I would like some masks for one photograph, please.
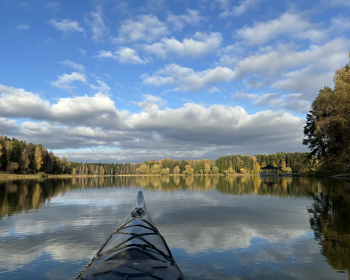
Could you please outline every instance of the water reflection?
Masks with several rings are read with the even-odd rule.
[[[322,253],[333,268],[341,271],[350,270],[350,183],[342,180],[283,177],[279,178],[250,176],[246,177],[190,176],[137,177],[133,176],[124,177],[83,177],[37,181],[27,181],[23,180],[0,182],[0,206],[2,221],[0,229],[1,255],[7,257],[0,269],[5,267],[10,271],[19,271],[18,255],[21,255],[21,265],[38,266],[41,258],[46,262],[66,262],[67,279],[87,261],[80,256],[91,256],[104,241],[116,225],[116,221],[122,220],[134,198],[135,188],[143,187],[147,192],[146,201],[151,214],[174,252],[181,267],[186,271],[204,271],[203,275],[199,275],[201,279],[225,279],[224,274],[231,280],[234,275],[240,278],[299,279],[307,277],[311,279],[331,279],[334,275],[325,268],[319,269],[322,259],[315,260],[320,253],[313,239],[312,232],[322,248]],[[24,217],[20,214],[11,220],[11,216],[22,212],[30,212]],[[207,267],[211,267],[209,278]],[[310,272],[301,271],[308,268]],[[46,260],[43,254],[49,255]],[[52,217],[59,218],[55,222]]]
[[[323,184],[319,184],[319,192],[314,195],[314,201],[312,207],[309,208],[310,218],[310,225],[314,232],[315,238],[319,242],[322,247],[322,252],[334,269],[343,270],[347,270],[350,275],[350,182],[332,181],[328,181],[327,188]]]
[[[0,216],[1,218],[21,212],[40,208],[47,200],[58,195],[63,195],[69,189],[73,189],[109,187],[142,187],[148,190],[167,191],[189,190],[190,191],[204,191],[217,190],[223,193],[238,195],[248,194],[267,195],[271,195],[283,197],[293,196],[294,197],[313,197],[318,193],[320,186],[319,181],[308,178],[298,178],[284,177],[280,178],[266,177],[262,178],[258,176],[236,177],[201,176],[120,176],[118,177],[80,177],[65,179],[54,179],[38,181],[32,180],[0,181]]]

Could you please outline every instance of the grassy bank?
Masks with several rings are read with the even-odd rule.
[[[0,176],[0,180],[9,180],[26,179],[37,179],[43,178],[47,177],[42,175],[43,174],[5,174],[1,173]]]

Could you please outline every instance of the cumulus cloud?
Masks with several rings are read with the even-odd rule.
[[[12,87],[10,87],[0,84],[0,116],[25,118],[40,119],[43,117],[41,116],[48,114],[50,105],[48,101],[44,101],[39,95],[31,92],[28,92],[23,89],[19,89]]]
[[[142,76],[144,84],[155,86],[173,86],[175,90],[188,91],[196,91],[213,87],[217,83],[230,81],[234,78],[235,74],[230,68],[224,67],[218,67],[211,69],[206,70],[199,72],[195,72],[193,69],[180,66],[176,64],[168,64],[164,68],[157,71],[152,75],[146,74]]]
[[[56,103],[52,104],[48,101],[43,100],[39,95],[20,89],[0,85],[0,117],[18,117],[28,119],[44,121],[43,126],[31,121],[26,122],[34,130],[40,127],[44,127],[51,122],[62,125],[82,125],[94,127],[112,127],[117,128],[120,124],[120,120],[126,114],[117,110],[113,100],[103,92],[109,91],[109,87],[101,80],[97,80],[98,86],[93,86],[94,90],[100,91],[93,96],[81,96],[65,98],[60,98]]]
[[[99,50],[101,51],[98,51],[97,55],[94,56],[94,58],[103,59],[116,59],[116,58],[115,54],[111,51],[103,50]]]
[[[123,43],[140,41],[151,42],[167,34],[168,32],[166,25],[160,21],[159,21],[157,17],[153,15],[142,15],[133,20],[129,19],[122,22],[119,31],[119,36],[113,40],[116,43]]]
[[[167,108],[153,112],[136,114],[130,116],[130,121],[131,127],[145,130],[162,132],[162,136],[168,138],[174,138],[180,141],[188,141],[194,140],[200,143],[215,144],[215,143],[226,144],[233,143],[238,145],[252,141],[256,141],[252,137],[259,137],[260,132],[265,137],[271,138],[258,127],[262,125],[264,131],[284,126],[284,121],[300,125],[300,119],[289,114],[270,111],[261,112],[250,115],[241,107],[233,107],[221,105],[214,105],[207,107],[198,104],[188,103],[183,107],[176,109]]]
[[[79,119],[69,121],[69,126],[57,125],[57,123],[44,121],[40,122],[35,122],[29,121],[23,122],[20,126],[21,139],[27,140],[28,142],[39,143],[43,144],[48,149],[73,149],[73,151],[66,152],[63,156],[68,157],[70,161],[69,154],[74,151],[79,153],[83,160],[85,151],[89,155],[90,150],[98,152],[100,146],[110,147],[119,137],[120,133],[117,131],[104,130],[98,127],[84,126],[83,121],[80,126],[73,123]],[[90,162],[96,160],[92,157],[90,157]],[[81,149],[86,149],[82,154]],[[71,160],[76,160],[73,156]],[[56,155],[61,155],[62,152]],[[57,137],[58,134],[61,137]],[[88,120],[85,124],[89,122]]]
[[[236,79],[242,79],[247,86],[251,87],[268,85],[272,86],[275,90],[283,90],[284,92],[299,93],[303,93],[307,95],[309,100],[313,99],[320,89],[327,85],[332,87],[333,83],[332,77],[335,70],[342,66],[348,54],[348,50],[349,40],[342,38],[332,40],[323,45],[312,45],[308,48],[304,50],[296,50],[293,46],[285,45],[281,45],[265,51],[259,52],[241,59],[236,58],[234,52],[231,59],[227,59],[227,54],[220,60],[221,64],[233,67]]]
[[[59,78],[55,81],[51,82],[51,85],[57,88],[59,88],[64,89],[64,90],[69,92],[73,90],[75,87],[71,84],[74,82],[78,81],[82,83],[86,83],[86,77],[84,74],[76,72],[72,72],[71,74],[64,74],[58,77]]]
[[[148,53],[164,58],[170,55],[175,54],[184,57],[198,57],[209,53],[219,48],[221,44],[222,38],[220,33],[212,33],[208,34],[200,32],[197,32],[193,38],[186,38],[181,42],[174,38],[164,38],[159,42],[153,44],[145,45],[144,50]]]
[[[242,39],[248,43],[254,45],[260,45],[270,41],[281,35],[286,36],[291,36],[295,38],[300,38],[307,39],[315,41],[321,41],[324,37],[324,32],[320,31],[312,24],[304,19],[304,17],[300,14],[286,12],[276,19],[266,22],[257,23],[252,27],[248,27],[246,26],[236,31],[236,36]]]
[[[310,67],[306,67],[299,70],[289,72],[283,75],[281,79],[272,84],[273,87],[278,89],[295,92],[300,92],[305,93],[309,100],[312,100],[318,93],[320,89],[327,85],[332,86],[333,84],[333,79],[332,77],[334,72],[330,72],[318,73]]]
[[[54,119],[58,120],[62,123],[69,124],[67,123],[80,124],[94,126],[116,126],[118,123],[118,115],[114,103],[108,96],[101,94],[97,94],[93,96],[80,96],[68,98],[63,98],[59,99],[57,103],[51,106],[51,112]],[[109,121],[112,124],[108,124]]]
[[[300,151],[304,120],[290,114],[273,111],[264,111],[254,114],[248,114],[245,108],[220,105],[205,106],[193,103],[189,103],[181,107],[174,109],[165,107],[166,101],[158,96],[150,95],[143,95],[143,100],[137,103],[143,110],[138,113],[134,113],[118,110],[113,100],[106,95],[99,93],[92,96],[87,95],[67,98],[61,98],[55,103],[50,103],[41,99],[38,95],[19,89],[1,86],[0,108],[1,126],[12,133],[11,136],[35,143],[40,143],[49,149],[73,149],[66,153],[62,151],[57,154],[67,156],[70,161],[89,157],[90,161],[100,160],[114,162],[139,162],[143,160],[156,159],[167,157],[182,159],[197,158],[205,158],[216,159],[218,155],[247,152],[253,154],[262,152],[267,153],[283,151]],[[18,125],[12,121],[11,117],[20,117],[28,120]],[[297,97],[288,101],[298,101]],[[89,148],[81,152],[79,148]]]
[[[58,21],[53,19],[48,22],[51,24],[51,25],[60,31],[63,32],[64,35],[68,35],[73,32],[84,32],[84,29],[79,25],[78,21],[73,21],[69,19],[64,19],[60,21]]]
[[[146,64],[148,61],[148,59],[143,59],[138,55],[137,51],[129,47],[123,47],[116,51],[114,51],[100,50],[94,57],[94,58],[101,59],[110,59],[115,60],[121,63],[138,64]]]
[[[128,47],[126,47],[121,49],[116,52],[117,58],[117,60],[121,63],[142,64],[146,63],[146,61],[141,59],[135,50]]]
[[[15,135],[18,133],[19,127],[16,122],[16,121],[11,119],[0,117],[0,130],[3,135]]]

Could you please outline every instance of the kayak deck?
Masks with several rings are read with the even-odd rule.
[[[136,280],[141,279],[167,279],[172,280],[185,279],[177,265],[166,242],[158,230],[151,218],[147,210],[142,191],[139,191],[136,199],[124,223],[115,230],[106,241],[86,267],[76,279],[132,279]]]

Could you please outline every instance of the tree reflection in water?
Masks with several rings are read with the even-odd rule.
[[[350,273],[350,181],[331,179],[300,178],[282,177],[261,177],[257,176],[237,177],[205,176],[119,176],[117,177],[79,177],[66,179],[32,180],[0,181],[0,219],[21,212],[40,208],[53,197],[60,195],[64,195],[67,190],[87,188],[126,187],[142,187],[149,190],[168,191],[188,190],[195,191],[207,191],[216,190],[223,193],[237,195],[270,195],[282,197],[307,197],[313,199],[313,203],[308,210],[310,214],[310,225],[318,242],[322,248],[322,252],[332,267],[338,270],[346,270]]]
[[[328,180],[326,181],[319,181],[319,192],[314,195],[314,201],[312,207],[308,208],[310,215],[310,225],[314,232],[315,238],[321,246],[323,255],[327,258],[327,260],[332,267],[338,270],[347,270],[350,275],[350,191],[350,181],[332,180]]]

